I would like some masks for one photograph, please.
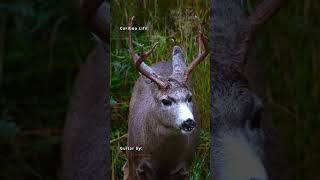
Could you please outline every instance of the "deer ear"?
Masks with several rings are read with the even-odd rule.
[[[183,78],[185,72],[187,67],[186,62],[186,60],[182,50],[179,46],[174,46],[172,54],[172,69],[173,69],[171,77],[178,79]]]

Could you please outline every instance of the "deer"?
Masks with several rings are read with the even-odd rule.
[[[168,180],[173,179],[187,179],[192,158],[195,147],[199,126],[196,111],[196,106],[193,101],[189,76],[192,71],[197,65],[203,61],[208,54],[207,45],[207,41],[202,32],[200,24],[197,38],[199,48],[197,57],[187,66],[182,48],[176,45],[172,48],[172,61],[162,61],[149,66],[144,62],[150,55],[155,50],[156,44],[147,52],[145,52],[143,46],[139,55],[135,51],[132,42],[132,38],[131,31],[128,31],[128,44],[130,57],[134,62],[136,68],[141,74],[134,86],[129,106],[128,135],[127,145],[132,148],[138,147],[142,150],[126,150],[128,160],[123,168],[124,175],[124,179],[129,180],[164,179]],[[132,17],[127,27],[132,27],[134,17]]]
[[[265,23],[285,4],[286,0],[265,0],[260,2],[247,16],[242,7],[240,0],[212,0],[211,5],[212,9],[211,14],[212,20],[210,37],[211,43],[211,64],[210,69],[211,75],[210,84],[211,106],[210,104],[211,116],[211,179],[218,180],[277,180],[290,179],[290,171],[287,167],[286,160],[281,160],[281,150],[278,150],[279,145],[276,141],[276,137],[267,122],[268,118],[267,105],[254,89],[253,85],[257,79],[255,74],[250,72],[249,68],[260,68],[249,64],[249,51],[253,44],[255,36]]]
[[[82,65],[76,78],[67,113],[63,133],[62,151],[61,152],[62,156],[61,179],[66,180],[105,180],[110,178],[109,144],[110,110],[108,101],[109,93],[109,67],[108,58],[109,50],[107,45],[109,41],[109,19],[110,15],[108,10],[109,6],[109,2],[102,0],[81,0],[78,6],[79,12],[85,25],[93,34],[96,40],[96,47],[91,51],[86,60]]]

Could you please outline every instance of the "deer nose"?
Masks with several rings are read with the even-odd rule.
[[[193,120],[189,118],[190,119],[188,119],[181,124],[181,129],[185,131],[192,131],[196,126],[196,122]]]

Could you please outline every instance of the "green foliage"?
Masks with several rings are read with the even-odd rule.
[[[112,120],[111,124],[112,134],[112,138],[116,139],[120,136],[127,133],[128,115],[128,107],[133,86],[138,77],[138,72],[134,66],[132,60],[129,56],[127,42],[127,31],[120,31],[118,26],[127,26],[129,17],[136,16],[135,23],[136,26],[147,26],[149,31],[133,31],[133,41],[136,51],[139,52],[143,44],[148,51],[152,45],[158,42],[155,52],[146,61],[148,65],[158,62],[171,59],[171,52],[174,45],[178,44],[184,51],[189,64],[197,54],[198,47],[196,39],[197,33],[197,24],[201,22],[204,29],[204,33],[208,38],[208,30],[209,9],[207,9],[209,1],[128,1],[130,2],[120,0],[118,1],[112,1],[111,9],[112,13],[111,34],[111,94],[116,103],[112,108]],[[210,66],[209,57],[194,70],[190,79],[194,82],[193,93],[201,116],[200,120],[203,131],[207,138],[210,125],[209,94],[209,64]],[[209,157],[208,159],[209,147],[208,139],[201,138],[194,161],[191,179],[199,179],[208,178],[209,164]],[[121,169],[126,159],[124,153],[119,150],[120,145],[125,146],[126,142],[124,139],[112,145],[112,179],[121,179],[123,175]],[[194,15],[198,15],[196,19]]]
[[[120,1],[112,1],[112,9],[117,9],[117,11],[112,11],[112,22],[111,26],[112,30],[111,41],[111,75],[111,93],[118,105],[114,106],[113,116],[123,116],[122,120],[126,125],[127,119],[127,112],[121,113],[117,111],[128,104],[134,82],[138,79],[138,73],[129,57],[127,43],[127,31],[119,31],[119,26],[125,26],[128,22],[128,18],[124,17],[124,13],[130,16],[136,15],[136,26],[144,24],[149,27],[147,32],[133,32],[134,46],[138,52],[144,43],[145,49],[149,49],[155,42],[159,42],[155,52],[146,63],[151,64],[163,60],[167,60],[171,59],[171,51],[175,42],[184,49],[188,63],[197,55],[196,30],[197,24],[200,20],[204,27],[208,27],[209,10],[203,10],[208,1],[198,1],[182,3],[176,2],[172,8],[163,8],[168,6],[168,4],[155,1],[145,1],[144,3],[131,1],[127,3]],[[194,88],[194,92],[200,111],[203,128],[209,130],[209,102],[207,97],[209,97],[209,58],[196,68],[192,75],[192,79],[201,79]],[[142,8],[147,11],[135,11],[136,8]],[[206,35],[209,29],[204,28]],[[197,14],[197,19],[194,18],[193,14]],[[120,121],[114,117],[115,121]],[[115,115],[119,113],[122,115]],[[133,12],[137,12],[135,15]]]
[[[191,168],[190,180],[209,180],[210,178],[210,170],[209,172],[210,164],[209,160],[210,158],[210,133],[202,130],[200,132],[199,139],[197,147],[198,147],[196,152],[194,156],[194,161]],[[127,140],[126,136],[121,136],[124,130],[113,130],[111,137],[114,141],[113,140],[111,144],[112,162],[112,179],[123,179],[123,175],[122,168],[125,163],[127,159],[124,151],[120,151],[120,147],[123,146],[122,147],[126,146],[126,140]]]
[[[190,176],[190,180],[209,180],[210,178],[210,170],[209,172],[210,166],[210,160],[209,162],[210,156],[210,133],[202,130],[201,129],[199,137],[198,148],[194,156],[194,160],[193,164],[191,168],[192,168]]]
[[[123,179],[123,175],[122,168],[124,165],[127,159],[124,151],[120,151],[120,146],[125,147],[127,138],[120,138],[124,131],[126,134],[126,129],[120,129],[115,130],[112,130],[111,139],[116,139],[118,140],[110,144],[112,157],[111,161],[112,165],[112,179]]]

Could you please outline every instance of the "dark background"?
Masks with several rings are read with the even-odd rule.
[[[0,180],[25,179],[38,179],[55,180],[59,178],[61,139],[69,97],[72,92],[73,82],[81,64],[94,44],[86,28],[81,22],[76,10],[76,1],[50,0],[15,0],[15,1],[0,2],[0,128]]]
[[[320,154],[320,84],[320,17],[318,16],[320,8],[320,1],[305,0],[305,1],[291,1],[278,12],[262,29],[258,34],[255,48],[256,52],[257,61],[260,61],[264,69],[265,82],[263,82],[266,94],[265,100],[270,104],[272,121],[274,126],[278,132],[278,138],[284,146],[284,154],[288,159],[290,164],[294,167],[293,172],[297,180],[320,180],[320,174],[319,168]]]
[[[59,178],[61,134],[68,102],[72,89],[73,81],[80,65],[85,59],[89,51],[94,44],[83,25],[79,21],[79,17],[75,12],[74,5],[71,1],[53,0],[16,0],[0,2],[0,170],[0,179],[41,179],[50,180]],[[268,23],[258,35],[256,45],[256,55],[265,68],[265,81],[267,97],[271,103],[273,123],[279,134],[279,138],[284,146],[289,162],[294,165],[294,171],[297,180],[320,180],[319,164],[320,158],[320,110],[320,50],[320,19],[319,15],[320,7],[320,1],[309,0],[297,1],[292,0]]]

